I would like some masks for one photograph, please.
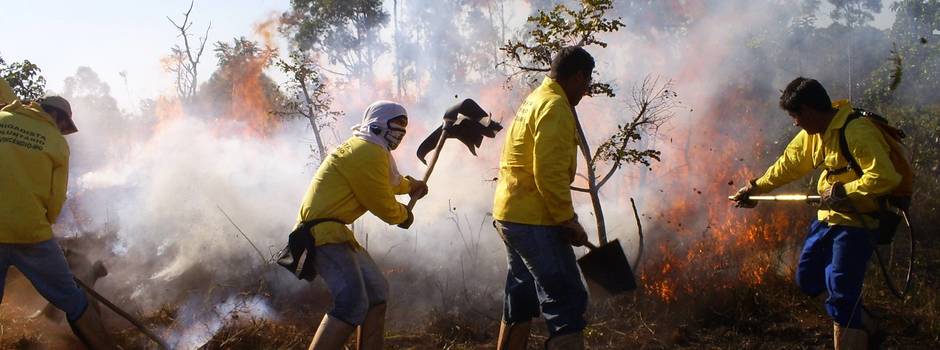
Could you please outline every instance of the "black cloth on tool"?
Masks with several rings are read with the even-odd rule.
[[[435,148],[443,130],[447,130],[447,138],[455,138],[461,141],[473,155],[476,155],[476,150],[481,144],[484,137],[493,138],[502,128],[501,124],[491,120],[486,112],[472,99],[466,99],[448,109],[443,118],[445,122],[428,136],[418,147],[417,156],[422,162],[426,164],[425,158],[428,153]]]

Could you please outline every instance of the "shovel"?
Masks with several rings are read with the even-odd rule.
[[[582,272],[586,278],[599,285],[605,290],[611,294],[618,294],[629,291],[635,290],[637,286],[632,270],[620,244],[618,239],[616,239],[598,247],[589,242],[584,245],[590,249],[589,253],[577,260]]]

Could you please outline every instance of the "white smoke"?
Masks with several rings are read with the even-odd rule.
[[[256,137],[244,132],[249,127],[218,116],[188,115],[164,116],[150,108],[140,112],[119,111],[105,86],[90,69],[82,68],[66,87],[80,132],[68,138],[72,146],[70,202],[82,212],[69,219],[85,233],[113,232],[115,240],[104,255],[111,274],[98,284],[148,312],[167,304],[183,305],[180,312],[193,318],[188,323],[209,323],[207,330],[177,335],[180,346],[195,347],[217,330],[224,317],[192,315],[205,305],[190,306],[195,293],[232,287],[239,280],[263,278],[292,293],[308,293],[311,287],[265,267],[251,243],[267,258],[284,243],[294,223],[302,195],[316,167],[309,157],[310,129],[305,120],[287,121],[269,137]],[[766,55],[777,50],[760,44],[784,37],[797,1],[758,2],[741,0],[667,6],[633,14],[628,5],[617,4],[628,26],[617,33],[602,36],[609,48],[587,47],[598,62],[599,80],[613,82],[620,92],[616,99],[586,98],[578,108],[591,142],[595,146],[629,115],[626,108],[630,87],[651,75],[673,80],[684,106],[670,124],[649,144],[663,151],[663,162],[653,164],[654,171],[628,166],[602,192],[610,236],[626,241],[627,255],[633,254],[635,223],[625,197],[636,196],[642,212],[655,212],[673,201],[688,200],[690,194],[669,189],[671,173],[686,165],[688,149],[716,142],[696,129],[709,110],[728,110],[724,96],[732,81],[749,80],[774,105],[778,88],[800,73],[811,76],[823,70],[817,65],[796,69]],[[354,225],[358,238],[388,273],[392,285],[391,318],[450,308],[457,302],[492,303],[478,307],[493,318],[499,318],[499,298],[505,265],[504,248],[489,222],[494,185],[503,138],[487,139],[475,158],[456,140],[448,141],[429,183],[431,193],[417,204],[413,229],[407,231],[386,225],[368,213]],[[503,60],[496,48],[512,35],[524,35],[522,22],[532,8],[520,2],[493,1],[474,12],[484,17],[445,15],[465,8],[436,1],[402,1],[399,24],[423,16],[434,16],[435,20],[419,21],[428,27],[407,27],[400,30],[415,43],[399,56],[413,59],[411,80],[399,97],[392,72],[380,69],[375,81],[358,81],[334,86],[330,92],[346,115],[326,133],[334,146],[349,135],[348,127],[358,122],[365,107],[375,99],[400,99],[410,112],[409,132],[402,146],[395,153],[401,173],[420,178],[425,168],[413,156],[417,145],[439,124],[444,110],[465,98],[473,98],[507,126],[526,89],[504,90],[505,75],[493,71],[493,59]],[[574,193],[578,211],[589,231],[593,231],[590,205],[586,194]],[[636,27],[648,16],[675,20],[680,29]],[[263,300],[252,299],[256,315],[275,317]],[[716,180],[703,175],[684,183],[703,189]],[[223,310],[233,298],[215,295],[209,300]],[[218,208],[228,214],[250,240],[244,238]],[[682,7],[695,21],[677,21]],[[785,119],[766,116],[772,126],[785,125]],[[789,132],[777,130],[760,137],[774,139]],[[395,62],[390,52],[380,62],[387,68]],[[709,197],[704,205],[728,205],[724,201]],[[735,124],[735,115],[726,115],[728,125]],[[459,300],[468,294],[477,299]]]

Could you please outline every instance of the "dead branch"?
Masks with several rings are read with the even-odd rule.
[[[242,237],[246,239],[251,246],[257,253],[261,259],[263,265],[269,264],[261,251],[251,240],[239,227],[219,205],[216,206],[220,211],[236,229],[241,235]]]
[[[211,29],[211,21],[207,27],[203,37],[199,38],[196,50],[190,43],[190,36],[189,31],[193,24],[189,19],[194,4],[193,0],[184,15],[183,21],[179,24],[171,18],[167,17],[170,23],[179,31],[183,41],[183,46],[182,48],[177,45],[172,48],[174,62],[175,66],[169,68],[171,72],[176,74],[177,91],[184,100],[189,101],[195,96],[198,83],[198,66],[206,44],[209,30]]]
[[[633,268],[635,271],[638,267],[640,261],[641,261],[644,250],[644,237],[641,223],[640,219],[634,199],[631,196],[630,200],[637,226],[637,233],[638,237],[637,252],[636,257],[632,263]]]

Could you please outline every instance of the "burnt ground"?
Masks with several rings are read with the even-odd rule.
[[[589,309],[590,324],[585,332],[588,347],[594,349],[815,349],[831,347],[831,325],[822,307],[823,296],[813,299],[803,296],[788,276],[775,276],[756,286],[747,286],[719,293],[706,290],[681,296],[668,303],[640,291],[617,297],[595,297]],[[940,242],[928,241],[921,244],[913,293],[900,302],[886,291],[877,272],[870,269],[865,295],[866,302],[873,311],[881,316],[882,328],[889,334],[881,347],[885,349],[940,349]],[[498,327],[496,320],[465,309],[457,308],[424,315],[406,327],[390,323],[385,346],[390,349],[493,349]],[[230,318],[202,348],[206,349],[305,349],[324,310],[322,303],[297,303],[275,321],[241,317]],[[7,295],[0,310],[0,349],[72,349],[78,346],[65,325],[27,316],[42,305],[33,297],[27,297],[30,288],[24,279],[12,270],[7,282]],[[155,347],[127,323],[111,318],[107,324],[124,349],[146,349]],[[176,323],[178,306],[169,305],[143,318],[145,322],[157,329]],[[544,324],[537,320],[530,341],[529,349],[540,349],[547,335]],[[411,317],[399,307],[396,318]]]

